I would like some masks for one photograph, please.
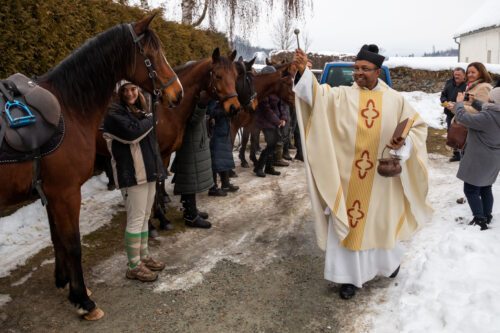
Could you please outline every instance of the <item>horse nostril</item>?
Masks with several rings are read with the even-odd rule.
[[[178,92],[176,98],[176,102],[178,103],[182,100],[183,96],[183,90],[182,90]]]

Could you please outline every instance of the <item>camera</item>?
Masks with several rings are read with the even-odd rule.
[[[469,101],[470,99],[470,94],[466,92],[464,96],[464,101]]]

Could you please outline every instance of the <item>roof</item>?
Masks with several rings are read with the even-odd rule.
[[[479,9],[470,16],[455,33],[454,37],[459,37],[469,33],[487,28],[493,28],[500,27],[500,0],[489,0],[482,5]]]

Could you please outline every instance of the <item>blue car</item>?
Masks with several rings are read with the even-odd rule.
[[[326,63],[319,82],[322,84],[327,82],[331,87],[344,86],[351,86],[354,81],[352,76],[354,63],[352,62],[333,62],[329,63]],[[379,78],[386,82],[392,88],[392,82],[390,76],[389,68],[383,65],[381,68],[381,72]]]

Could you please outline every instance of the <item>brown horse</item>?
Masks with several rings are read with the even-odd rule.
[[[284,101],[291,106],[293,106],[295,102],[295,98],[293,90],[293,79],[295,75],[296,68],[290,63],[275,66],[277,70],[275,73],[255,74],[253,80],[255,91],[257,95],[256,98],[257,101],[271,94],[275,94]],[[251,108],[247,108],[231,120],[231,133],[233,144],[237,133],[240,128],[243,128],[243,132],[241,138],[241,146],[239,156],[243,167],[248,167],[248,163],[245,158],[245,151],[249,137],[252,132],[255,118],[255,112]],[[245,63],[247,68],[246,67],[248,73],[252,73],[248,67],[248,63]]]
[[[197,97],[202,90],[207,91],[213,99],[217,99],[223,106],[226,112],[235,112],[240,109],[240,105],[236,91],[236,86],[237,72],[233,62],[236,56],[236,51],[234,51],[227,57],[221,56],[218,48],[213,51],[212,57],[194,62],[190,62],[182,66],[174,68],[184,88],[185,97],[177,108],[175,112],[160,113],[158,117],[159,121],[157,129],[158,142],[165,167],[169,165],[171,153],[180,148],[182,143],[186,124],[196,104]]]
[[[55,254],[55,279],[57,287],[62,288],[69,284],[69,301],[87,312],[86,319],[92,320],[99,319],[104,314],[89,297],[84,281],[81,260],[81,249],[79,227],[79,219],[81,200],[80,186],[92,175],[96,147],[95,134],[100,124],[116,83],[120,80],[125,79],[133,82],[156,96],[160,96],[165,109],[167,105],[175,105],[179,103],[183,93],[181,84],[166,60],[162,51],[160,40],[149,27],[154,15],[132,24],[121,24],[110,29],[87,41],[84,45],[39,79],[38,84],[52,92],[59,101],[66,128],[64,138],[59,148],[53,153],[42,158],[41,163],[41,177],[43,190],[48,200],[47,211]],[[31,192],[32,165],[29,161],[24,163],[0,164],[0,208],[19,202],[29,196]]]
[[[213,52],[211,57],[197,61],[192,61],[185,64],[174,69],[184,89],[184,97],[179,105],[174,109],[166,109],[158,113],[157,137],[165,168],[169,165],[171,154],[181,146],[187,122],[194,109],[199,93],[203,90],[207,91],[213,99],[216,99],[224,105],[226,112],[233,112],[239,109],[240,105],[236,91],[236,87],[237,72],[233,62],[237,51],[233,51],[228,57],[221,56],[218,47]],[[97,130],[97,154],[105,156],[110,156],[101,132]]]

